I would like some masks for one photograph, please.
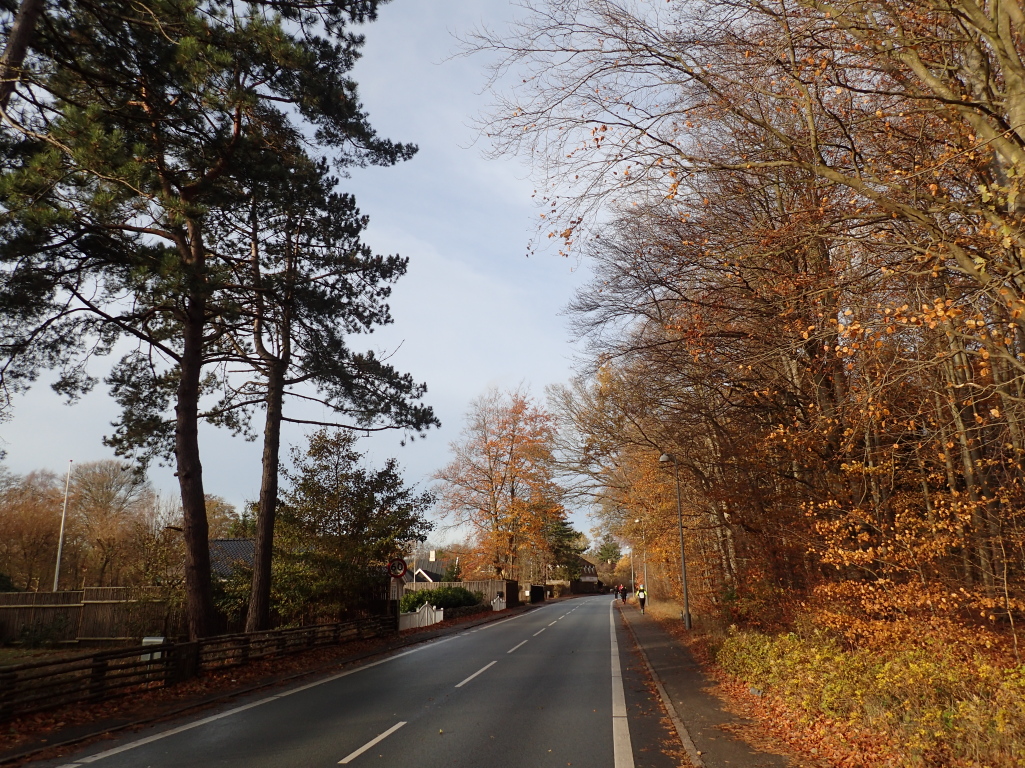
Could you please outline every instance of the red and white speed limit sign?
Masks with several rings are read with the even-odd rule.
[[[388,562],[388,572],[391,577],[396,578],[400,578],[408,571],[406,562],[401,558],[394,558]]]

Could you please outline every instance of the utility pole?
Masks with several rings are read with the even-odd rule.
[[[692,622],[689,607],[689,595],[686,564],[682,515],[681,489],[679,477],[678,463],[675,456],[665,453],[658,458],[660,463],[672,462],[674,468],[676,488],[681,562],[681,575],[684,600],[684,611],[683,618],[686,630],[692,629]]]
[[[53,586],[53,592],[58,591],[58,585],[64,535],[69,492],[70,478],[73,460],[69,460],[63,506],[57,553]]]
[[[634,520],[636,524],[640,524],[642,529],[642,560],[643,584],[649,595],[649,601],[650,599],[650,586],[648,582],[646,551],[646,527],[640,518]]]

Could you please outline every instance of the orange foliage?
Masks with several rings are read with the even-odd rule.
[[[468,527],[473,537],[473,547],[465,567],[464,576],[480,575],[487,578],[520,578],[521,558],[529,554],[532,567],[550,551],[548,536],[554,524],[565,519],[565,511],[561,502],[562,490],[555,480],[553,451],[554,429],[551,417],[522,392],[500,393],[494,390],[472,402],[461,441],[451,444],[454,460],[436,474],[440,509],[457,523]]]

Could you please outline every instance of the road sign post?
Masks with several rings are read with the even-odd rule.
[[[394,581],[396,596],[396,629],[398,626],[398,616],[401,611],[401,595],[398,586],[408,569],[406,562],[403,558],[396,557],[390,560],[387,566],[387,571],[389,575]],[[391,587],[390,584],[388,598],[388,614],[391,615],[390,609]]]

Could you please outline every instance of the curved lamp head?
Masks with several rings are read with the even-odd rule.
[[[673,456],[667,453],[664,453],[660,456],[659,461],[661,463],[675,463],[675,460]]]

